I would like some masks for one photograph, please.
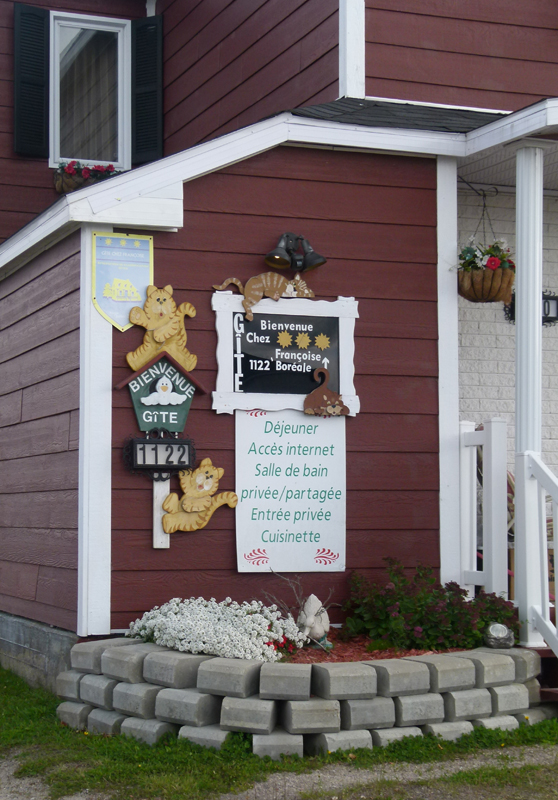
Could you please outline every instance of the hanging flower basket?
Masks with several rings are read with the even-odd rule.
[[[61,162],[58,168],[54,173],[54,186],[56,191],[60,194],[66,194],[104,180],[121,173],[115,170],[112,164],[106,166],[100,165],[92,166],[83,166],[76,160],[65,163]]]
[[[511,303],[512,289],[515,278],[515,271],[509,268],[505,269],[500,268],[494,269],[485,268],[476,270],[458,272],[458,294],[471,302],[483,303],[498,302]]]
[[[499,302],[510,303],[515,276],[515,264],[511,257],[510,251],[502,241],[496,241],[489,246],[470,244],[462,249],[459,255],[458,282],[458,289],[459,295],[472,302],[482,303]]]

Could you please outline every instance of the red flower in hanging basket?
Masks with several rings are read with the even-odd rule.
[[[488,246],[475,244],[472,239],[469,244],[461,249],[459,256],[458,279],[458,291],[461,296],[473,302],[511,302],[512,291],[515,275],[515,264],[511,258],[510,250],[504,242],[497,240]]]

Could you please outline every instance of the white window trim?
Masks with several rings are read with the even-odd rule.
[[[131,21],[125,20],[52,11],[50,15],[50,79],[49,126],[50,134],[49,167],[57,168],[61,159],[60,152],[60,131],[59,127],[60,109],[59,80],[59,27],[61,23],[70,26],[115,32],[118,34],[118,138],[119,158],[114,162],[79,159],[81,164],[88,165],[112,163],[116,169],[125,170],[131,169]]]

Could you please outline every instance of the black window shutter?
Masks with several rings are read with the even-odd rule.
[[[163,156],[163,109],[162,50],[163,44],[162,15],[137,19],[132,21],[132,164],[137,165],[157,160]]]
[[[16,153],[26,156],[48,158],[49,140],[48,134],[49,122],[49,10],[16,3],[14,7],[14,149]]]

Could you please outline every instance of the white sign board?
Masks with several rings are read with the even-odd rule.
[[[318,417],[291,410],[277,411],[250,411],[236,410],[236,490],[239,500],[236,510],[237,562],[239,572],[308,572],[345,570],[346,511],[346,472],[345,417]]]
[[[303,411],[304,397],[314,388],[311,377],[314,368],[322,366],[331,369],[332,388],[340,393],[352,417],[360,411],[360,405],[354,384],[354,335],[355,321],[358,317],[358,302],[353,298],[340,297],[333,302],[300,298],[262,299],[254,308],[254,321],[246,322],[242,296],[228,292],[215,292],[212,298],[212,307],[216,312],[216,326],[218,337],[217,354],[218,372],[212,407],[218,413],[233,413],[235,409],[247,410],[255,408],[270,410],[293,409]],[[306,373],[308,380],[307,388],[300,386],[301,373]]]

